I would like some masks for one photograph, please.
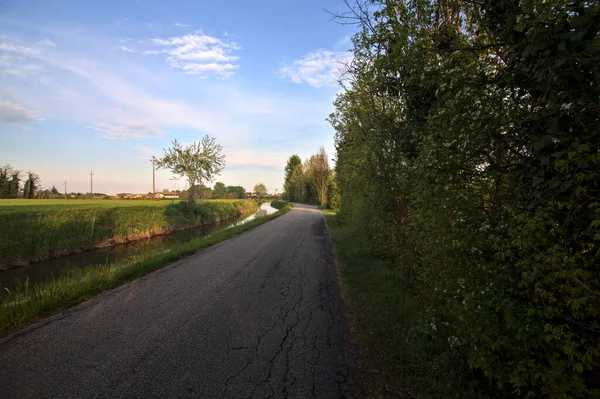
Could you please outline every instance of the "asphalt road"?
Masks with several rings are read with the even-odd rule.
[[[317,210],[299,204],[289,213],[225,242],[45,320],[0,341],[0,398],[83,398],[102,397],[145,398],[189,397],[200,398],[339,398],[356,397],[354,373],[348,347],[348,332],[336,270],[323,217]]]

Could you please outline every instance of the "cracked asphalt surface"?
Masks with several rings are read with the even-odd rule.
[[[278,218],[204,251],[29,327],[0,341],[0,396],[4,398],[87,398],[100,397],[149,398],[183,397],[206,398],[356,398],[355,378],[348,343],[348,329],[334,260],[323,216],[313,207],[296,204],[293,210]]]

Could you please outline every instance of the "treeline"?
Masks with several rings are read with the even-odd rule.
[[[41,189],[41,185],[39,176],[31,171],[24,173],[21,170],[14,169],[11,165],[7,164],[3,166],[0,166],[0,198],[16,198],[20,197],[27,198],[36,198],[38,193]]]
[[[326,206],[332,209],[337,209],[339,201],[334,173],[330,168],[326,151],[323,147],[320,147],[317,153],[306,159],[304,164],[298,155],[293,155],[289,158],[285,168],[284,194],[283,195],[286,200],[291,201]]]
[[[212,189],[204,185],[198,185],[193,188],[194,192],[193,195],[195,199],[246,199],[246,189],[240,186],[225,186],[225,184],[221,182],[217,182]],[[179,192],[181,199],[186,199],[188,190],[184,190]]]
[[[357,3],[343,18],[360,24],[360,32],[354,36],[354,58],[344,74],[346,90],[338,96],[330,120],[336,131],[336,180],[340,194],[340,220],[354,230],[375,257],[393,261],[411,281],[423,309],[410,330],[431,339],[431,353],[422,353],[429,363],[422,373],[430,375],[439,397],[520,397],[579,398],[600,396],[600,115],[600,7],[597,2],[556,0],[457,0],[377,0]],[[285,190],[294,198],[313,198],[304,180],[291,178]],[[305,172],[307,168],[297,162],[290,174]]]

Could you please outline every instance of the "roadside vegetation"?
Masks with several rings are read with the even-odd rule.
[[[270,205],[274,208],[279,210],[284,208],[288,206],[289,204],[289,202],[280,200],[273,200]]]
[[[590,1],[431,1],[356,1],[341,21],[359,24],[361,31],[353,37],[353,61],[346,67],[343,84],[346,90],[338,95],[330,120],[335,129],[336,158],[335,177],[340,201],[335,223],[328,219],[343,262],[357,333],[366,350],[366,358],[373,379],[380,383],[373,396],[452,398],[600,398],[600,124],[600,46],[600,6]],[[309,170],[297,161],[290,175],[292,180]],[[399,381],[392,381],[395,371]]]
[[[329,166],[328,156],[325,151],[324,147],[320,147],[317,153],[313,155],[302,163],[301,158],[297,155],[293,155],[289,158],[285,168],[285,176],[283,197],[290,201],[318,205],[324,209],[337,209],[339,202],[339,196],[337,192],[337,186],[335,182],[335,175]]]
[[[288,205],[271,215],[259,217],[242,225],[224,229],[210,235],[197,238],[187,242],[174,244],[167,250],[154,251],[150,248],[148,252],[119,262],[88,267],[84,269],[74,269],[69,273],[51,282],[32,286],[25,282],[19,287],[8,293],[0,302],[0,337],[5,336],[35,321],[89,299],[103,292],[168,265],[175,261],[194,254],[201,250],[228,239],[287,213],[292,208]]]
[[[419,333],[419,315],[424,309],[424,304],[415,297],[414,289],[402,271],[391,261],[375,257],[368,251],[361,237],[348,224],[341,224],[335,212],[324,210],[327,226],[333,242],[340,269],[341,280],[344,296],[349,307],[353,335],[360,349],[359,369],[365,380],[370,382],[368,397],[420,398],[417,392],[429,392],[432,397],[464,397],[460,395],[449,395],[445,389],[439,390],[455,376],[441,364],[433,363],[435,350],[440,347],[427,336]],[[447,393],[436,396],[440,391]]]
[[[0,268],[43,260],[88,249],[108,246],[172,232],[216,223],[256,212],[258,205],[254,200],[221,200],[201,201],[189,207],[185,202],[155,201],[127,201],[23,200],[0,200]]]

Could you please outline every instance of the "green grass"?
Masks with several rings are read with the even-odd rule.
[[[287,201],[277,200],[273,200],[270,205],[274,208],[278,209],[282,209],[288,206],[289,202]]]
[[[49,211],[61,209],[79,209],[83,207],[92,208],[138,207],[142,206],[163,207],[180,202],[180,200],[158,200],[154,201],[150,200],[109,200],[97,199],[93,200],[77,199],[0,199],[0,214],[13,212],[36,211]],[[228,203],[232,203],[238,200],[224,200],[206,200],[198,201],[198,203],[209,202]]]
[[[415,294],[409,283],[400,270],[386,260],[376,259],[363,247],[363,241],[346,226],[340,223],[336,214],[327,211],[325,218],[334,246],[337,258],[341,264],[340,268],[344,296],[348,304],[353,334],[361,350],[359,360],[361,372],[366,376],[368,397],[375,398],[409,398],[432,397],[427,393],[435,390],[436,366],[432,361],[436,348],[428,338],[418,333],[418,316],[423,311],[423,304],[414,298]],[[436,397],[462,397],[452,395]]]
[[[42,206],[35,204],[46,200],[40,200],[30,205],[19,205],[17,201],[29,203],[29,200],[8,200],[14,205],[0,206],[5,209],[14,207],[13,211],[0,213],[0,267],[24,264],[34,261],[39,261],[91,248],[107,246],[189,228],[212,224],[254,212],[259,208],[255,200],[233,200],[201,201],[192,209],[184,202],[158,201],[94,200],[84,201],[68,200],[47,200],[56,203]],[[99,204],[92,206],[87,203]]]
[[[115,263],[95,266],[84,269],[76,269],[60,278],[48,283],[37,285],[31,287],[26,283],[6,296],[0,303],[0,337],[5,336],[35,321],[94,297],[106,290],[119,286],[129,281],[163,267],[173,262],[196,253],[201,250],[228,239],[282,215],[288,212],[292,208],[288,206],[273,214],[258,218],[245,224],[219,231],[211,235],[202,237],[183,243],[172,245],[168,251],[161,250],[154,253],[150,251],[146,254]]]

